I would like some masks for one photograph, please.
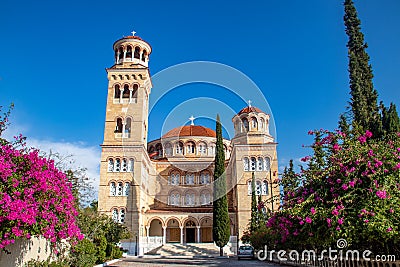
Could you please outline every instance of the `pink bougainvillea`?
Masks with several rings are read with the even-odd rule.
[[[0,248],[3,248],[12,243],[18,238],[31,238],[31,236],[43,236],[54,244],[61,239],[66,239],[72,243],[83,238],[78,227],[75,219],[77,215],[77,211],[75,208],[75,201],[71,189],[71,185],[68,181],[65,174],[56,168],[53,161],[39,156],[39,150],[22,148],[18,148],[0,138]]]

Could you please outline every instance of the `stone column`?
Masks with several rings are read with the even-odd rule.
[[[201,242],[200,237],[200,226],[197,226],[197,243],[200,243]]]
[[[183,238],[184,240],[184,231],[183,233],[184,227],[182,226],[180,226],[180,244],[183,244],[184,242]]]
[[[166,228],[168,227],[164,226],[162,227],[163,229],[163,245],[166,244]]]

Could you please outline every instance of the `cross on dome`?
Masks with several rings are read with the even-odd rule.
[[[252,107],[251,106],[252,101],[250,100],[248,100],[248,107]]]
[[[191,122],[192,127],[194,124],[195,117],[194,119],[193,114],[189,119]]]
[[[134,31],[130,32],[132,33],[132,36],[134,36],[136,32]]]

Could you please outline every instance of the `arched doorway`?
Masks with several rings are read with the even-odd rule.
[[[178,219],[172,218],[167,221],[167,230],[166,236],[167,242],[173,243],[178,242],[179,244],[180,240],[180,227]]]
[[[153,219],[150,224],[149,232],[149,236],[163,236],[162,222],[158,219]]]
[[[192,220],[190,219],[185,222],[185,242],[188,243],[195,243],[196,241],[196,223]]]
[[[202,218],[200,226],[201,228],[201,242],[205,243],[208,242],[213,242],[212,229],[212,219],[207,217],[203,219]]]

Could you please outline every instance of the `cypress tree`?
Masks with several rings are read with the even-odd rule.
[[[255,175],[253,171],[252,175],[252,179],[251,188],[252,189],[251,196],[251,216],[250,229],[250,233],[254,233],[257,230],[258,226],[258,218],[257,199],[256,194]]]
[[[389,135],[395,134],[399,132],[400,132],[400,121],[396,108],[395,104],[391,103],[389,109],[385,107],[383,107],[382,114],[382,118],[383,128],[386,134]]]
[[[364,41],[364,37],[360,25],[361,23],[358,17],[356,9],[352,0],[345,0],[344,3],[345,10],[344,21],[346,29],[346,33],[349,37],[347,45],[348,50],[349,64],[350,91],[351,97],[350,104],[353,117],[353,128],[360,131],[370,130],[375,138],[382,136],[382,123],[377,102],[378,93],[374,88],[372,80],[373,77],[372,68],[369,62],[369,56],[366,51],[367,45]]]
[[[216,128],[216,150],[214,164],[214,174],[213,203],[213,239],[216,244],[220,249],[220,256],[223,256],[223,247],[228,243],[230,235],[230,222],[228,210],[227,195],[226,185],[225,162],[225,156],[222,135],[222,129],[219,115],[217,115]]]

